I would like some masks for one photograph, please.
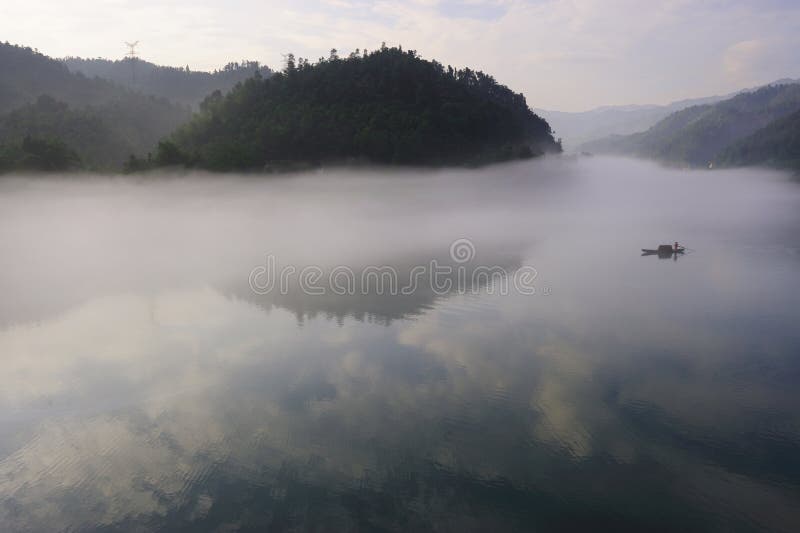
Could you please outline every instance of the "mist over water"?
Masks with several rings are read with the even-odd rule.
[[[753,169],[711,172],[671,170],[640,161],[607,158],[552,158],[469,170],[330,169],[274,178],[191,174],[132,178],[107,176],[13,177],[0,180],[0,529],[9,530],[359,530],[798,530],[800,526],[800,392],[800,333],[796,326],[800,295],[800,185],[782,173]],[[309,295],[293,284],[286,293],[256,294],[248,277],[271,253],[280,265],[352,268],[387,265],[404,274],[435,259],[451,265],[450,245],[467,238],[476,251],[468,266],[499,266],[509,273],[535,267],[535,294],[498,294],[491,284],[457,284],[444,293],[422,285],[412,294]],[[678,241],[691,250],[678,258],[642,257],[640,250]]]

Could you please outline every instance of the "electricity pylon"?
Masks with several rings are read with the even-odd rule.
[[[134,84],[136,80],[135,75],[135,64],[138,57],[135,49],[139,42],[138,40],[132,43],[125,42],[129,49],[128,53],[124,56],[130,61],[131,65],[131,83]]]

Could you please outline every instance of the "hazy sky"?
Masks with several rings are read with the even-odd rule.
[[[666,0],[413,0],[407,1],[355,0],[83,0],[3,0],[0,4],[0,39],[37,48],[48,55],[121,58],[126,51],[124,41],[140,40],[140,57],[161,64],[188,66],[195,70],[216,68],[232,60],[255,59],[278,68],[285,52],[316,59],[335,47],[344,53],[356,48],[376,49],[382,41],[417,50],[422,56],[457,66],[471,66],[488,72],[513,89],[524,92],[531,107],[578,111],[605,104],[661,103],[684,98],[723,93],[785,77],[800,77],[800,0]]]

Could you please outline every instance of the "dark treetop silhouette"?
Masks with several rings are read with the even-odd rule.
[[[261,169],[275,162],[305,162],[359,159],[381,163],[408,164],[445,164],[496,161],[561,151],[547,122],[532,112],[524,97],[499,84],[489,75],[468,69],[458,70],[422,59],[414,51],[384,47],[371,53],[357,51],[343,59],[332,49],[330,57],[313,64],[288,54],[284,71],[265,79],[257,75],[234,88],[227,96],[215,91],[202,103],[200,112],[159,146],[156,158],[157,165],[183,165],[216,170]]]

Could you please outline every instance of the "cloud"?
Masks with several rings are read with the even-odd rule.
[[[723,57],[723,62],[725,70],[728,74],[738,80],[747,81],[755,64],[760,60],[764,50],[764,43],[758,39],[753,39],[735,43],[726,50]]]
[[[775,54],[766,67],[751,72],[761,82],[798,74],[791,50],[796,49],[800,9],[796,4],[783,2],[724,1],[699,3],[676,0],[643,6],[632,0],[599,1],[543,0],[417,0],[410,2],[379,0],[236,1],[232,2],[178,0],[167,4],[149,1],[83,2],[77,5],[49,0],[36,0],[0,6],[0,31],[6,39],[34,47],[54,56],[75,55],[121,57],[124,39],[140,39],[143,57],[163,64],[190,65],[194,69],[211,69],[245,57],[280,66],[282,53],[290,52],[313,59],[326,55],[332,46],[344,52],[360,48],[376,49],[382,42],[403,45],[444,63],[483,69],[527,96],[535,107],[571,109],[618,103],[656,103],[738,89],[753,62],[761,60],[755,45],[768,39]]]
[[[508,6],[506,2],[470,0],[442,0],[437,5],[438,12],[445,17],[458,18],[470,18],[482,20],[495,20],[504,16],[508,10]]]

